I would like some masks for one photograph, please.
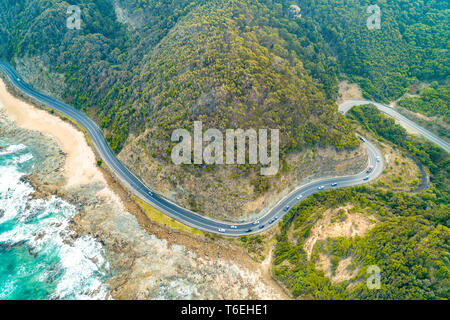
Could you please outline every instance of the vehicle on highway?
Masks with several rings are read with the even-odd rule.
[[[373,166],[369,166],[367,170],[366,169],[366,173],[371,173],[373,171],[374,167]]]
[[[322,190],[326,187],[324,186],[320,186],[316,189],[321,190]]]
[[[227,231],[225,229],[221,228],[219,228],[218,231],[222,233],[225,233]]]
[[[366,142],[365,138],[361,137],[360,136],[360,140],[363,142]]]
[[[259,229],[263,229],[264,227],[264,225],[260,225],[259,228]]]
[[[299,200],[303,198],[303,195],[300,195],[296,197],[296,200]]]
[[[381,162],[381,160],[380,156],[377,156],[376,159],[377,162]]]
[[[260,222],[260,220],[256,220],[258,221],[253,222],[253,225],[258,225]]]
[[[229,228],[233,229],[237,229],[237,226],[233,225]]]
[[[290,208],[290,206],[286,206],[284,209],[284,212],[288,212]]]
[[[252,232],[252,229],[250,228],[246,231],[247,233]]]
[[[369,179],[369,177],[367,175],[364,179],[363,177],[363,181],[368,181]]]
[[[333,187],[337,187],[337,183],[332,183],[331,186]]]
[[[272,218],[269,222],[269,224],[271,224],[277,220],[278,218],[278,216],[276,216]]]

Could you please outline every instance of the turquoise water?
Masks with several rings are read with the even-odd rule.
[[[76,214],[76,207],[59,198],[53,197],[47,200],[39,199],[32,199],[33,187],[23,179],[24,175],[32,172],[39,165],[28,147],[22,144],[6,145],[0,141],[0,164],[0,299],[105,299],[108,288],[104,285],[108,271],[108,265],[103,256],[102,246],[91,237],[85,236],[72,240],[69,224],[69,219]]]

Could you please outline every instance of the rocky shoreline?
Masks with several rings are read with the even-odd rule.
[[[102,170],[108,184],[98,182],[68,186],[64,166],[67,156],[61,149],[56,140],[39,132],[22,129],[9,119],[5,111],[0,109],[0,138],[28,145],[40,164],[39,169],[21,179],[35,187],[34,198],[47,199],[53,196],[59,197],[76,206],[78,212],[70,223],[73,240],[85,235],[90,235],[102,244],[110,269],[108,284],[110,291],[108,298],[121,299],[269,299],[286,298],[284,291],[278,286],[260,264],[253,261],[243,249],[224,239],[194,235],[159,225],[151,221],[134,202],[127,192],[120,187],[108,173]],[[113,190],[123,203],[119,204],[117,200],[101,195],[105,187]]]

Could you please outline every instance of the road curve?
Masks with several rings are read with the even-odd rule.
[[[311,182],[296,189],[270,209],[267,214],[256,222],[240,224],[231,224],[204,217],[189,210],[185,209],[153,192],[124,165],[118,160],[108,145],[98,125],[82,112],[58,100],[40,93],[24,82],[11,66],[6,63],[0,61],[0,68],[14,86],[24,94],[32,98],[36,101],[70,118],[84,128],[98,154],[105,164],[118,179],[138,198],[159,210],[168,216],[184,224],[203,231],[229,236],[238,236],[256,234],[265,231],[272,226],[287,213],[289,209],[308,196],[319,191],[319,186],[323,190],[353,186],[369,182],[377,178],[383,172],[383,161],[381,153],[371,142],[365,141],[369,155],[368,164],[374,168],[370,173],[362,172],[356,175],[323,179]],[[334,183],[338,184],[333,187]]]
[[[450,144],[435,135],[399,113],[393,108],[389,106],[371,101],[365,100],[349,100],[339,105],[339,110],[345,114],[353,107],[357,105],[362,105],[371,104],[375,106],[382,112],[389,116],[394,118],[399,124],[406,128],[409,128],[416,132],[423,137],[437,145],[443,149],[448,153],[450,153]]]

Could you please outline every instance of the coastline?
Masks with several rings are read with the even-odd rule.
[[[252,260],[245,250],[223,238],[194,235],[182,230],[176,230],[151,221],[129,194],[106,169],[97,166],[95,154],[82,132],[75,125],[15,97],[9,92],[5,83],[0,78],[0,112],[5,113],[9,121],[23,129],[28,130],[53,138],[59,145],[63,160],[59,166],[44,174],[29,175],[29,181],[36,190],[35,197],[48,197],[55,195],[77,205],[78,213],[71,221],[70,227],[75,233],[73,237],[77,238],[87,234],[92,236],[102,244],[108,261],[113,271],[112,276],[107,282],[110,289],[109,297],[117,299],[183,299],[196,298],[219,299],[270,299],[289,298],[281,286],[271,277],[269,268]],[[55,175],[63,176],[62,182],[56,183],[52,181]]]
[[[58,143],[63,151],[67,156],[64,168],[67,183],[66,188],[72,187],[78,185],[99,182],[105,184],[105,188],[101,190],[99,196],[104,196],[112,200],[122,211],[124,207],[123,204],[117,196],[107,186],[106,180],[96,164],[96,158],[83,133],[70,124],[57,117],[37,108],[26,102],[15,97],[7,90],[5,82],[0,78],[0,107],[5,109],[10,120],[14,122],[20,127],[24,129],[41,132],[43,134],[53,137]]]

